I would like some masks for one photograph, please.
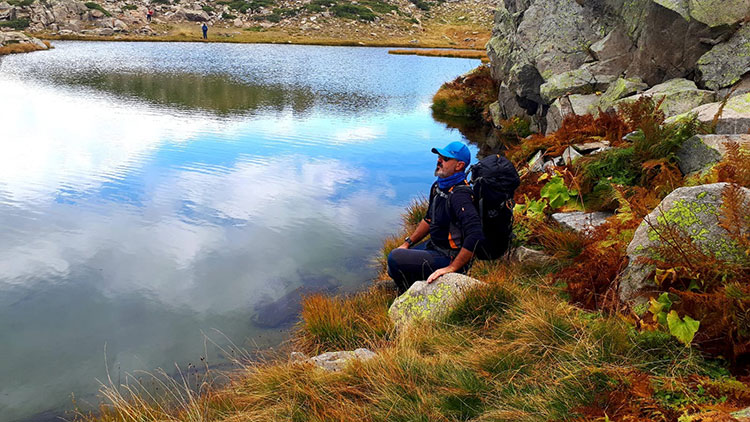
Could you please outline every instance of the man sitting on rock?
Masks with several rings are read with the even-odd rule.
[[[466,145],[461,142],[453,142],[441,149],[433,148],[432,152],[438,155],[435,174],[438,178],[430,190],[429,203],[427,214],[410,236],[406,238],[403,244],[388,255],[388,274],[395,282],[400,293],[405,292],[415,281],[424,280],[429,284],[444,274],[454,272],[464,273],[469,269],[477,244],[484,239],[479,215],[473,203],[472,189],[467,184],[465,171],[471,160],[471,155]],[[426,242],[417,244],[429,234],[431,238]]]

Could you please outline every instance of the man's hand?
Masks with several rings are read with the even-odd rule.
[[[435,271],[430,275],[426,281],[427,284],[430,284],[437,279],[443,275],[448,273],[455,272],[451,267],[445,267],[439,269]]]
[[[409,249],[410,245],[406,242],[405,242],[396,249]]]

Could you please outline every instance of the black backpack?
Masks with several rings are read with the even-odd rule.
[[[475,205],[480,217],[485,240],[478,245],[474,256],[481,260],[490,260],[497,259],[503,256],[509,248],[512,238],[513,212],[513,198],[515,190],[520,184],[520,178],[514,166],[508,159],[501,155],[497,154],[485,157],[468,169],[467,173],[471,173],[470,186],[464,187],[472,190]],[[460,188],[464,186],[456,186]]]

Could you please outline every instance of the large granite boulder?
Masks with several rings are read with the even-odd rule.
[[[653,0],[658,4],[675,11],[688,20],[692,19],[712,27],[727,25],[734,25],[750,15],[750,4],[745,0]]]
[[[639,78],[618,78],[617,80],[611,83],[607,89],[602,95],[599,102],[599,107],[604,111],[612,107],[617,100],[647,90],[648,86]]]
[[[397,330],[403,330],[413,323],[422,320],[439,321],[448,315],[455,304],[463,298],[466,291],[481,284],[482,282],[462,274],[454,273],[447,273],[428,285],[425,281],[417,281],[403,294],[394,301],[388,312]]]
[[[593,73],[590,66],[582,66],[581,68],[553,75],[544,83],[540,87],[540,94],[545,103],[551,103],[556,99],[564,95],[575,94],[591,94],[597,91],[603,91],[607,89],[611,83],[618,79],[618,75],[597,74]]]
[[[682,173],[686,175],[695,172],[703,170],[720,161],[725,157],[727,152],[726,145],[728,143],[734,142],[745,148],[750,148],[750,134],[745,134],[741,135],[696,135],[684,142],[677,152],[678,165]]]
[[[707,124],[712,124],[716,115],[721,111],[715,130],[715,134],[745,134],[750,132],[750,93],[744,94],[732,97],[728,100],[723,109],[721,109],[721,103],[717,102],[703,105],[690,110],[689,114],[695,114],[700,122]],[[668,123],[682,119],[688,116],[688,114],[679,115],[667,120]]]
[[[738,82],[744,74],[750,72],[750,25],[744,25],[726,42],[716,45],[699,59],[697,66],[701,82],[707,87],[714,90],[730,86]]]
[[[647,96],[652,97],[655,102],[661,101],[660,111],[664,112],[666,118],[684,113],[704,104],[710,103],[716,100],[714,91],[699,90],[694,82],[686,79],[678,78],[657,85],[647,90],[643,93],[621,99],[615,102],[616,107],[625,103],[632,103],[641,98]]]
[[[640,291],[655,288],[652,275],[654,270],[652,266],[639,261],[641,257],[655,257],[654,247],[663,242],[659,234],[665,225],[673,226],[691,237],[693,242],[705,252],[727,261],[735,261],[746,255],[719,225],[719,216],[722,203],[722,192],[728,183],[717,183],[706,185],[679,188],[671,193],[647,216],[636,231],[627,251],[629,262],[620,280],[619,293],[620,298],[625,301],[634,299]],[[750,189],[742,188],[747,200],[750,201]]]
[[[496,14],[493,34],[487,46],[493,78],[507,87],[521,107],[529,114],[543,113],[554,100],[565,94],[583,94],[606,89],[606,84],[613,81],[618,77],[639,78],[651,87],[671,79],[687,77],[695,74],[697,61],[716,44],[730,36],[737,27],[725,25],[711,26],[691,15],[701,16],[699,8],[709,0],[687,0],[687,13],[680,0],[673,5],[667,1],[645,0],[528,0],[502,2]],[[733,9],[721,6],[722,14],[724,10],[734,14]],[[567,80],[581,83],[561,83]],[[548,84],[541,90],[542,83]]]

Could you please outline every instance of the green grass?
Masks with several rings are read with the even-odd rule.
[[[138,8],[138,6],[130,4],[123,6],[122,9],[123,11],[130,10],[137,10]]]
[[[202,7],[202,10],[208,13],[212,13],[216,10],[212,7],[207,5]]]

